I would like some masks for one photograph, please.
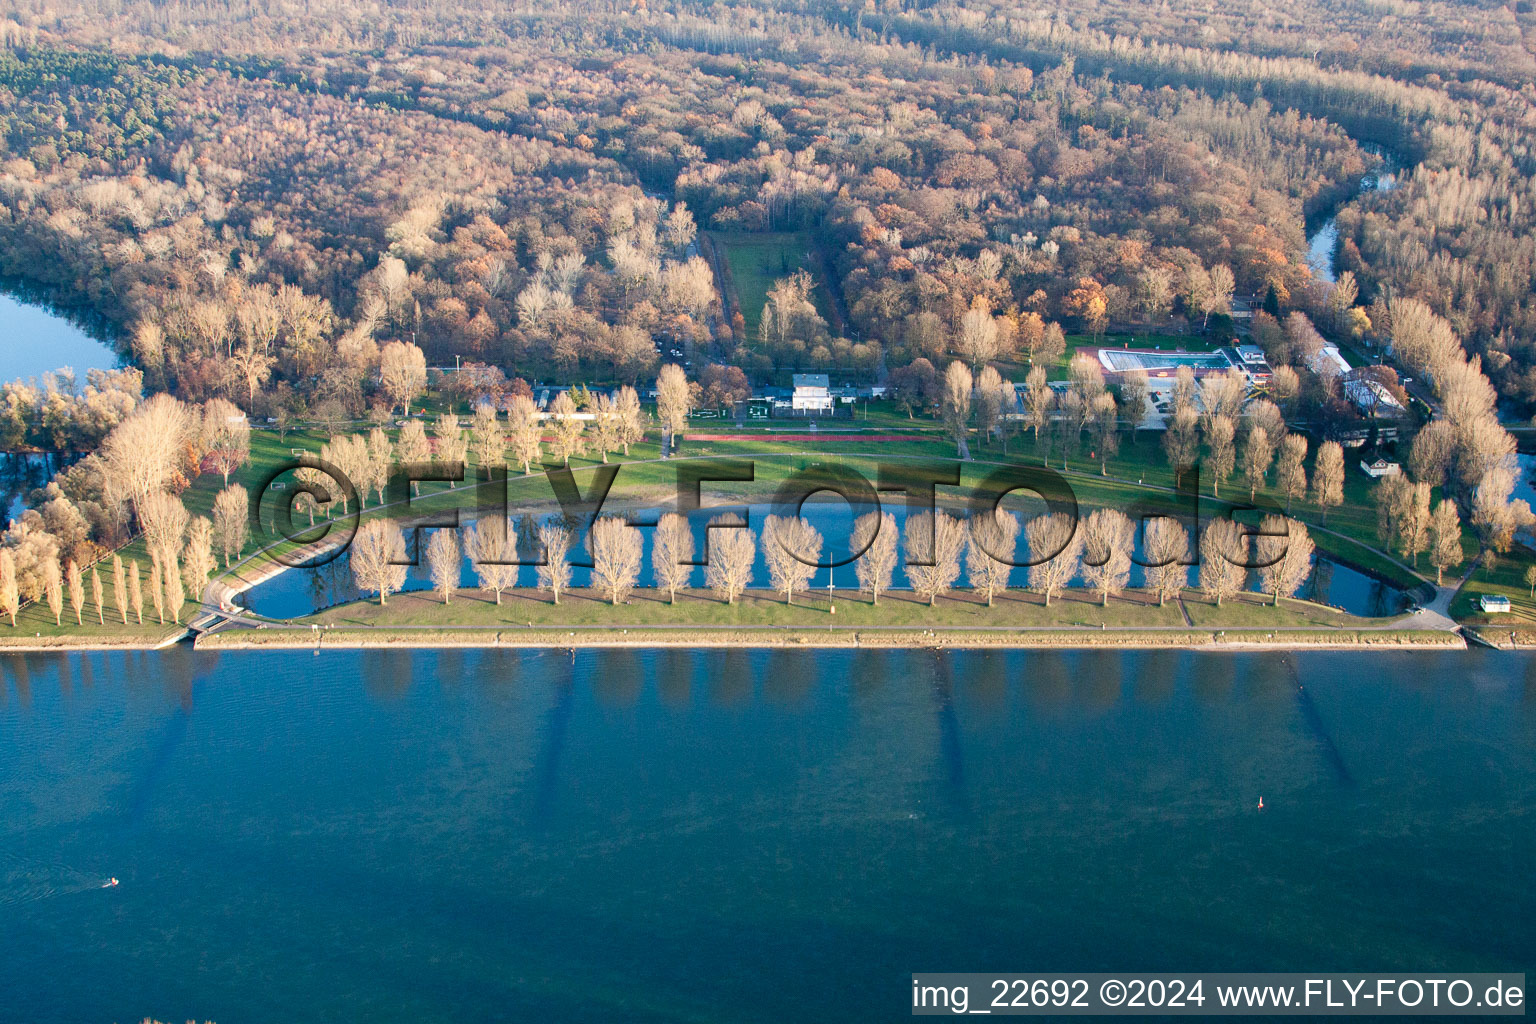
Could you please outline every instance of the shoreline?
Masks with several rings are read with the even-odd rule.
[[[371,631],[339,629],[321,630],[279,629],[239,630],[201,635],[193,642],[197,650],[303,650],[506,648],[546,649],[627,648],[884,649],[1174,649],[1206,651],[1410,649],[1465,650],[1466,642],[1458,633],[1427,630],[1257,630],[1201,630],[1091,629],[985,630],[853,629],[801,630],[773,627],[687,630],[601,628],[465,629],[456,637],[438,628],[418,627],[425,635],[415,635],[408,629]]]

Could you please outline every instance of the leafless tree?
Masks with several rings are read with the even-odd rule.
[[[136,515],[141,514],[143,500],[167,487],[180,468],[193,430],[193,417],[182,403],[169,395],[159,394],[142,403],[108,435],[102,446],[101,455],[109,474],[131,501]]]
[[[755,534],[744,525],[737,525],[733,528],[711,529],[708,533],[708,564],[706,568],[706,585],[729,604],[734,604],[735,599],[743,593],[750,579],[756,552]],[[741,520],[731,514],[714,517],[709,526],[740,524]]]
[[[765,521],[763,533],[763,550],[771,584],[775,590],[784,594],[787,604],[792,604],[794,592],[805,590],[813,576],[822,550],[822,536],[800,516],[787,517],[769,516]]]
[[[877,606],[880,594],[890,589],[897,561],[898,529],[894,515],[882,512],[870,512],[858,518],[854,525],[852,540],[854,550],[864,549],[855,563],[855,573],[861,592],[871,594],[872,604]]]
[[[971,306],[962,317],[959,349],[964,358],[976,369],[996,358],[999,350],[999,335],[998,326],[985,299],[979,295],[973,298]]]
[[[166,609],[175,624],[180,624],[180,614],[186,598],[182,575],[177,561],[174,556],[164,567],[162,579]]]
[[[1443,498],[1435,508],[1429,527],[1429,553],[1431,564],[1435,566],[1437,573],[1437,585],[1443,585],[1443,574],[1445,570],[1459,565],[1463,559],[1461,522],[1455,502]]]
[[[957,443],[957,453],[960,458],[970,459],[966,443],[974,383],[971,372],[963,362],[957,360],[950,363],[945,375],[941,404],[943,421]]]
[[[401,406],[406,417],[410,416],[409,405],[426,387],[426,366],[424,354],[420,348],[408,342],[392,341],[385,345],[380,353],[380,384],[385,394],[393,404]]]
[[[1255,425],[1250,428],[1244,449],[1243,468],[1245,477],[1250,486],[1250,499],[1254,497],[1258,488],[1266,483],[1266,476],[1274,454],[1273,445],[1267,429],[1262,426]]]
[[[199,601],[212,574],[218,567],[213,551],[212,524],[206,517],[198,516],[191,519],[187,532],[187,539],[182,554],[182,574],[187,590]]]
[[[143,499],[139,512],[140,523],[151,558],[164,563],[174,556],[180,549],[189,519],[187,511],[180,498],[162,491],[150,493]]]
[[[128,580],[129,588],[129,601],[134,611],[137,624],[142,626],[144,606],[140,571],[138,562],[135,560],[130,563]]]
[[[1501,465],[1487,471],[1482,477],[1474,493],[1470,521],[1479,538],[1484,551],[1499,554],[1509,550],[1516,532],[1536,521],[1531,512],[1528,502],[1520,499],[1511,500],[1514,484],[1514,475],[1509,467]]]
[[[9,549],[0,549],[0,613],[8,617],[13,628],[16,626],[16,615],[20,606],[20,601],[15,558]]]
[[[222,554],[225,567],[229,567],[233,558],[241,554],[249,541],[249,500],[247,491],[239,483],[222,489],[215,499],[213,509],[214,538]]]
[[[1148,588],[1158,595],[1159,606],[1165,605],[1167,599],[1178,596],[1188,582],[1188,566],[1183,563],[1189,554],[1189,534],[1182,524],[1170,517],[1156,517],[1146,521],[1144,533],[1144,547],[1145,559],[1149,564],[1145,569]]]
[[[531,471],[531,466],[539,462],[541,456],[542,432],[537,408],[531,398],[525,395],[514,395],[508,407],[509,433],[508,439],[514,459],[522,465],[525,475]]]
[[[461,553],[456,533],[452,529],[441,528],[434,530],[425,552],[428,575],[445,605],[450,603],[452,595],[459,589]]]
[[[518,559],[516,532],[510,520],[502,517],[480,519],[466,527],[464,545],[482,589],[493,590],[496,604],[500,605],[503,591],[516,585],[519,567],[516,563]]]
[[[1298,434],[1288,434],[1281,443],[1280,452],[1277,462],[1277,487],[1286,498],[1286,510],[1288,514],[1293,501],[1304,496],[1307,489],[1307,482],[1304,463],[1308,445],[1306,438]]]
[[[1455,426],[1446,420],[1432,420],[1421,428],[1415,437],[1411,448],[1408,464],[1414,479],[1439,487],[1444,485],[1457,450],[1457,432]]]
[[[158,623],[163,626],[165,622],[165,610],[164,572],[159,561],[152,561],[148,582],[152,603]],[[71,595],[73,600],[73,587]],[[81,596],[83,601],[83,592]]]
[[[1233,420],[1224,413],[1208,417],[1206,425],[1206,440],[1209,450],[1205,464],[1211,478],[1213,495],[1219,497],[1219,486],[1230,477],[1235,466],[1236,456],[1234,443],[1235,427]]]
[[[561,459],[564,465],[569,466],[571,457],[580,455],[585,449],[584,435],[586,427],[585,421],[577,418],[577,410],[569,392],[562,392],[550,403],[549,414],[552,421],[554,434],[553,447],[555,456]]]
[[[1015,515],[1000,508],[995,508],[989,512],[979,513],[971,519],[969,526],[969,540],[965,557],[967,579],[972,589],[984,595],[989,607],[993,606],[995,594],[1007,589],[1020,527],[1019,520]]]
[[[104,615],[105,607],[103,582],[98,567],[93,565],[91,571],[92,595],[94,605],[98,613],[98,624],[104,626],[105,622]]]
[[[1325,524],[1328,508],[1340,506],[1344,500],[1345,463],[1341,445],[1334,441],[1326,441],[1319,447],[1314,466],[1313,487],[1314,501],[1320,509]]]
[[[643,562],[643,542],[639,530],[622,518],[605,516],[595,521],[589,532],[589,546],[593,561],[592,580],[594,588],[605,592],[613,606],[622,602],[637,583]]]
[[[1024,527],[1032,564],[1029,569],[1029,586],[1044,595],[1047,608],[1053,595],[1057,594],[1077,575],[1083,546],[1082,532],[1076,519],[1064,513],[1054,513],[1031,518]]]
[[[205,453],[205,462],[214,471],[221,473],[224,484],[228,485],[229,475],[250,460],[251,427],[245,413],[226,399],[216,398],[206,403],[202,412],[200,445]]]
[[[1122,592],[1129,581],[1135,526],[1127,516],[1117,510],[1102,508],[1094,511],[1083,520],[1081,532],[1083,540],[1082,563],[1082,575],[1088,586],[1098,591],[1103,605],[1107,607],[1109,596]]]
[[[1045,368],[1040,366],[1035,366],[1030,370],[1026,380],[1025,405],[1025,417],[1027,425],[1034,431],[1036,444],[1038,445],[1041,429],[1048,425],[1052,408],[1055,401],[1055,394],[1049,385]]]
[[[427,437],[425,425],[419,420],[413,419],[406,421],[399,431],[396,442],[395,451],[400,463],[406,465],[422,464],[431,460],[431,446]],[[413,493],[419,495],[420,481],[412,480]]]
[[[63,584],[61,568],[56,557],[50,556],[44,561],[44,582],[45,596],[50,612],[54,615],[56,627],[60,625],[63,606]],[[14,586],[14,560],[12,564],[13,582]],[[4,552],[8,556],[10,552]]]
[[[1304,525],[1294,520],[1275,515],[1268,515],[1263,520],[1262,531],[1256,539],[1255,561],[1261,566],[1259,570],[1261,582],[1265,592],[1271,594],[1276,606],[1281,596],[1292,597],[1310,575],[1314,546]]]
[[[1163,440],[1163,445],[1170,466],[1177,471],[1194,465],[1199,453],[1199,416],[1191,405],[1177,409],[1168,423]]]
[[[120,616],[122,624],[126,626],[128,619],[128,601],[125,566],[120,554],[114,553],[112,565],[113,575],[113,587],[114,605]]]
[[[482,467],[500,467],[504,465],[506,442],[495,408],[489,402],[482,402],[476,405],[470,428],[472,446],[478,463]]]
[[[693,537],[686,517],[676,513],[670,513],[660,516],[653,539],[652,556],[652,568],[657,587],[667,589],[670,603],[675,604],[676,592],[689,584],[693,567],[690,563],[694,555]]]
[[[572,543],[571,531],[564,526],[553,523],[547,523],[539,527],[538,536],[543,553],[543,563],[538,568],[538,578],[540,587],[550,592],[554,604],[558,605],[561,591],[569,588],[571,577],[569,554]]]
[[[905,530],[906,575],[915,593],[933,605],[952,588],[960,576],[962,551],[966,541],[965,523],[941,511],[917,513],[908,517]]]
[[[619,442],[626,457],[630,455],[631,446],[644,440],[646,420],[638,394],[633,387],[626,385],[620,388],[614,407],[616,415]]]
[[[1247,584],[1249,539],[1244,526],[1230,519],[1218,518],[1210,521],[1201,535],[1199,581],[1201,590],[1219,606],[1227,598],[1233,597],[1242,592]]]
[[[675,364],[666,364],[662,368],[656,382],[657,394],[657,412],[666,433],[671,440],[674,447],[687,427],[688,421],[693,405],[693,391],[682,367]]]
[[[387,604],[387,595],[398,590],[404,585],[407,573],[405,540],[399,526],[389,519],[374,519],[363,523],[356,533],[349,551],[352,573],[357,587],[364,592],[378,592],[380,606]]]

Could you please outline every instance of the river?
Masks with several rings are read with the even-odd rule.
[[[1336,280],[1335,265],[1339,241],[1335,206],[1333,213],[1319,223],[1307,237],[1308,263],[1315,275],[1330,283]],[[1362,177],[1358,192],[1389,191],[1396,187],[1398,175],[1402,168],[1400,158],[1382,147],[1367,143],[1360,146],[1363,150],[1382,159],[1382,164]]]
[[[1185,652],[407,651],[204,654],[180,648],[157,653],[0,656],[0,1017],[38,1023],[142,1019],[242,1021],[745,1021],[906,1019],[912,970],[1530,970],[1536,968],[1530,852],[1536,842],[1536,662],[1496,652],[1205,655]]]

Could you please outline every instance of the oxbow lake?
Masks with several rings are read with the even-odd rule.
[[[120,357],[110,345],[93,336],[75,322],[55,310],[9,294],[0,293],[0,382],[39,378],[46,373],[64,367],[72,368],[82,385],[89,369],[114,369],[120,365]]]
[[[692,651],[350,651],[201,654],[182,647],[151,654],[0,655],[0,1017],[37,1024],[138,1019],[320,1022],[907,1020],[913,970],[1524,970],[1536,968],[1531,849],[1536,842],[1536,660],[1498,652],[1246,654],[1174,652]]]
[[[250,611],[275,618],[293,618],[364,596],[354,584],[346,554],[317,567],[288,569],[259,582],[238,599]],[[1328,558],[1314,557],[1314,571],[1297,596],[1339,607],[1354,614],[1371,616],[1392,615],[1406,607],[1407,599],[1402,590]],[[806,502],[802,515],[824,536],[823,561],[845,561],[852,553],[850,542],[854,513],[845,502]],[[771,585],[761,543],[762,523],[775,510],[771,504],[749,504],[749,523],[760,539],[752,586],[767,588]],[[812,581],[813,589],[825,591],[829,583],[839,590],[857,590],[854,566],[818,569]],[[698,515],[694,525],[696,558],[702,558],[705,542],[705,523],[721,510],[712,509]],[[406,590],[430,590],[432,586],[424,564],[409,568]],[[641,585],[651,585],[650,548],[654,530],[642,529],[646,567],[642,572]],[[478,586],[472,566],[466,556],[461,565],[460,580],[465,587]],[[519,570],[519,586],[535,587],[537,569],[530,564]],[[1028,568],[1014,568],[1009,581],[1014,588],[1027,585]],[[590,570],[575,566],[572,581],[577,588],[589,584]],[[885,506],[903,530],[907,509],[899,504]],[[896,589],[907,588],[903,555],[895,573]],[[1144,584],[1144,569],[1133,565],[1130,584],[1137,588]],[[1016,560],[1027,560],[1027,546],[1021,529]],[[259,559],[253,564],[252,579],[269,568],[272,563]],[[694,570],[694,586],[704,587],[704,568]],[[1250,587],[1258,589],[1259,583],[1255,572]],[[300,516],[295,524],[306,527],[308,521]],[[532,552],[524,552],[526,560],[535,557]],[[341,533],[340,519],[334,528]]]

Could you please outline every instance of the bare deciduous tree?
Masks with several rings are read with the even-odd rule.
[[[572,572],[569,559],[572,537],[570,530],[554,523],[546,523],[539,528],[538,537],[543,556],[543,561],[537,572],[540,588],[551,592],[553,604],[558,605],[561,591],[569,587]]]
[[[16,626],[16,615],[20,606],[20,601],[15,558],[9,549],[0,549],[0,613],[8,617],[13,628]]]
[[[736,597],[743,593],[751,577],[752,566],[756,555],[755,535],[736,516],[728,514],[715,517],[709,523],[709,527],[728,527],[708,530],[706,585],[729,604],[734,604]]]
[[[405,540],[400,528],[390,519],[376,519],[364,523],[355,534],[350,550],[351,570],[357,587],[364,592],[378,592],[380,606],[387,604],[387,595],[398,590],[404,585],[407,573]]]
[[[675,604],[676,592],[688,585],[694,567],[690,564],[694,554],[693,537],[686,517],[676,513],[670,513],[660,516],[653,539],[652,558],[652,569],[657,587],[667,589],[670,603]]]
[[[44,562],[44,583],[45,597],[50,611],[54,616],[56,626],[60,625],[63,606],[63,587],[62,572],[56,556],[48,556]]]
[[[1047,608],[1053,595],[1059,593],[1078,572],[1083,543],[1082,532],[1076,519],[1063,512],[1033,517],[1024,527],[1032,564],[1029,569],[1029,586],[1043,594]]]
[[[1443,498],[1435,508],[1429,527],[1429,557],[1437,572],[1437,585],[1443,585],[1443,574],[1445,570],[1459,565],[1463,559],[1461,522],[1455,502]]]
[[[618,429],[618,439],[627,458],[630,454],[631,446],[644,440],[646,420],[638,394],[633,387],[626,385],[620,388],[614,407]]]
[[[1019,520],[1015,515],[1000,508],[995,508],[989,512],[978,513],[969,523],[969,540],[965,557],[967,579],[973,590],[985,596],[988,607],[993,606],[995,594],[1008,588],[1020,526]]]
[[[916,595],[935,605],[938,598],[948,593],[960,576],[962,551],[966,541],[965,523],[941,511],[917,513],[908,517],[905,530],[906,576]]]
[[[853,550],[864,550],[855,563],[855,573],[861,592],[871,594],[872,604],[877,606],[880,594],[890,589],[897,561],[898,529],[894,515],[882,512],[868,512],[855,521],[852,537]]]
[[[1288,434],[1281,443],[1280,452],[1277,462],[1276,486],[1286,498],[1286,510],[1288,514],[1293,501],[1304,496],[1307,489],[1307,482],[1304,463],[1308,445],[1305,437],[1298,434]]]
[[[1261,533],[1256,537],[1255,557],[1264,591],[1272,596],[1272,603],[1278,605],[1279,597],[1292,597],[1310,575],[1314,545],[1304,525],[1296,521],[1282,516],[1268,515],[1263,520]]]
[[[555,456],[561,459],[564,465],[569,466],[570,459],[581,454],[585,449],[585,421],[577,418],[577,409],[569,392],[562,392],[550,403],[549,412],[554,433],[553,448]]]
[[[1082,563],[1082,575],[1088,586],[1098,591],[1103,605],[1107,607],[1109,596],[1123,591],[1129,580],[1135,527],[1129,518],[1117,510],[1102,508],[1094,511],[1083,521],[1081,532],[1083,540]]]
[[[763,537],[764,555],[772,587],[785,596],[787,604],[792,604],[794,592],[805,590],[813,576],[821,554],[822,540],[821,534],[801,517],[768,516],[764,523]]]
[[[674,449],[678,439],[686,429],[693,404],[693,390],[682,367],[675,364],[666,364],[662,368],[656,382],[657,394],[657,414]]]
[[[1235,466],[1236,456],[1234,443],[1235,427],[1233,420],[1225,414],[1217,414],[1209,417],[1206,426],[1206,440],[1209,451],[1204,465],[1211,478],[1213,495],[1219,497],[1219,488],[1231,475]]]
[[[637,583],[643,562],[643,541],[639,531],[622,518],[605,516],[597,520],[591,527],[588,540],[593,561],[592,580],[594,588],[606,593],[612,605],[620,604]]]
[[[137,560],[130,562],[128,579],[129,587],[129,600],[134,612],[137,624],[142,625],[144,608],[140,569]]]
[[[212,523],[205,517],[199,516],[192,519],[187,530],[187,539],[182,554],[182,575],[187,591],[193,595],[194,600],[200,600],[212,574],[218,567],[213,551]]]
[[[516,585],[519,567],[516,532],[511,521],[503,517],[477,519],[465,529],[464,548],[470,559],[481,588],[493,591],[496,604],[500,605],[503,591]]]
[[[427,437],[425,425],[419,420],[414,419],[406,421],[399,431],[395,447],[396,454],[401,465],[419,465],[429,462],[431,458],[431,446]],[[413,492],[419,496],[420,480],[412,480]]]
[[[1259,425],[1254,425],[1249,430],[1244,450],[1243,465],[1244,475],[1250,486],[1250,498],[1254,498],[1257,489],[1265,484],[1268,470],[1273,458],[1274,451],[1271,439],[1267,429]]]
[[[508,407],[509,431],[508,439],[514,459],[522,465],[524,474],[529,474],[532,465],[541,461],[542,430],[537,409],[531,397],[524,395],[514,395]]]
[[[452,596],[460,587],[460,567],[461,555],[457,535],[452,529],[441,528],[434,530],[427,545],[425,555],[428,573],[435,590],[441,597],[445,605],[450,603]]]
[[[249,499],[247,491],[239,483],[222,489],[215,499],[213,509],[213,526],[215,542],[222,554],[224,564],[227,569],[232,560],[241,554],[249,541]]]
[[[381,351],[379,368],[381,388],[394,405],[400,405],[406,418],[410,416],[409,405],[426,387],[426,366],[424,354],[420,348],[408,342],[392,341],[385,345]]]
[[[1342,504],[1344,500],[1345,465],[1342,446],[1336,441],[1326,441],[1319,447],[1314,465],[1313,488],[1314,500],[1322,514],[1322,520],[1325,524],[1328,509]]]
[[[958,457],[965,459],[970,458],[966,443],[974,384],[971,372],[963,362],[957,360],[950,363],[945,375],[941,400],[941,409],[944,422],[956,442]]]
[[[482,402],[476,405],[470,428],[472,446],[478,463],[482,468],[503,466],[506,443],[495,408],[489,402]]]
[[[1189,554],[1189,534],[1183,525],[1170,517],[1156,517],[1146,521],[1144,536],[1145,561],[1150,563],[1145,569],[1148,588],[1156,594],[1161,607],[1167,599],[1178,596],[1188,582],[1188,566],[1183,563]]]
[[[82,573],[78,563],[71,559],[68,564],[66,571],[66,576],[71,606],[77,620],[77,626],[83,625],[82,615],[85,604],[85,593]]]
[[[114,553],[112,566],[113,576],[113,587],[114,605],[120,616],[122,624],[126,626],[128,619],[128,601],[125,566],[120,555]]]
[[[1249,540],[1245,527],[1230,519],[1218,518],[1211,520],[1203,532],[1200,542],[1199,582],[1201,590],[1219,606],[1227,598],[1233,597],[1242,592],[1247,584]]]
[[[105,607],[103,582],[100,575],[99,567],[93,565],[91,571],[92,596],[94,605],[98,613],[98,624],[104,626],[105,622],[104,615]]]

